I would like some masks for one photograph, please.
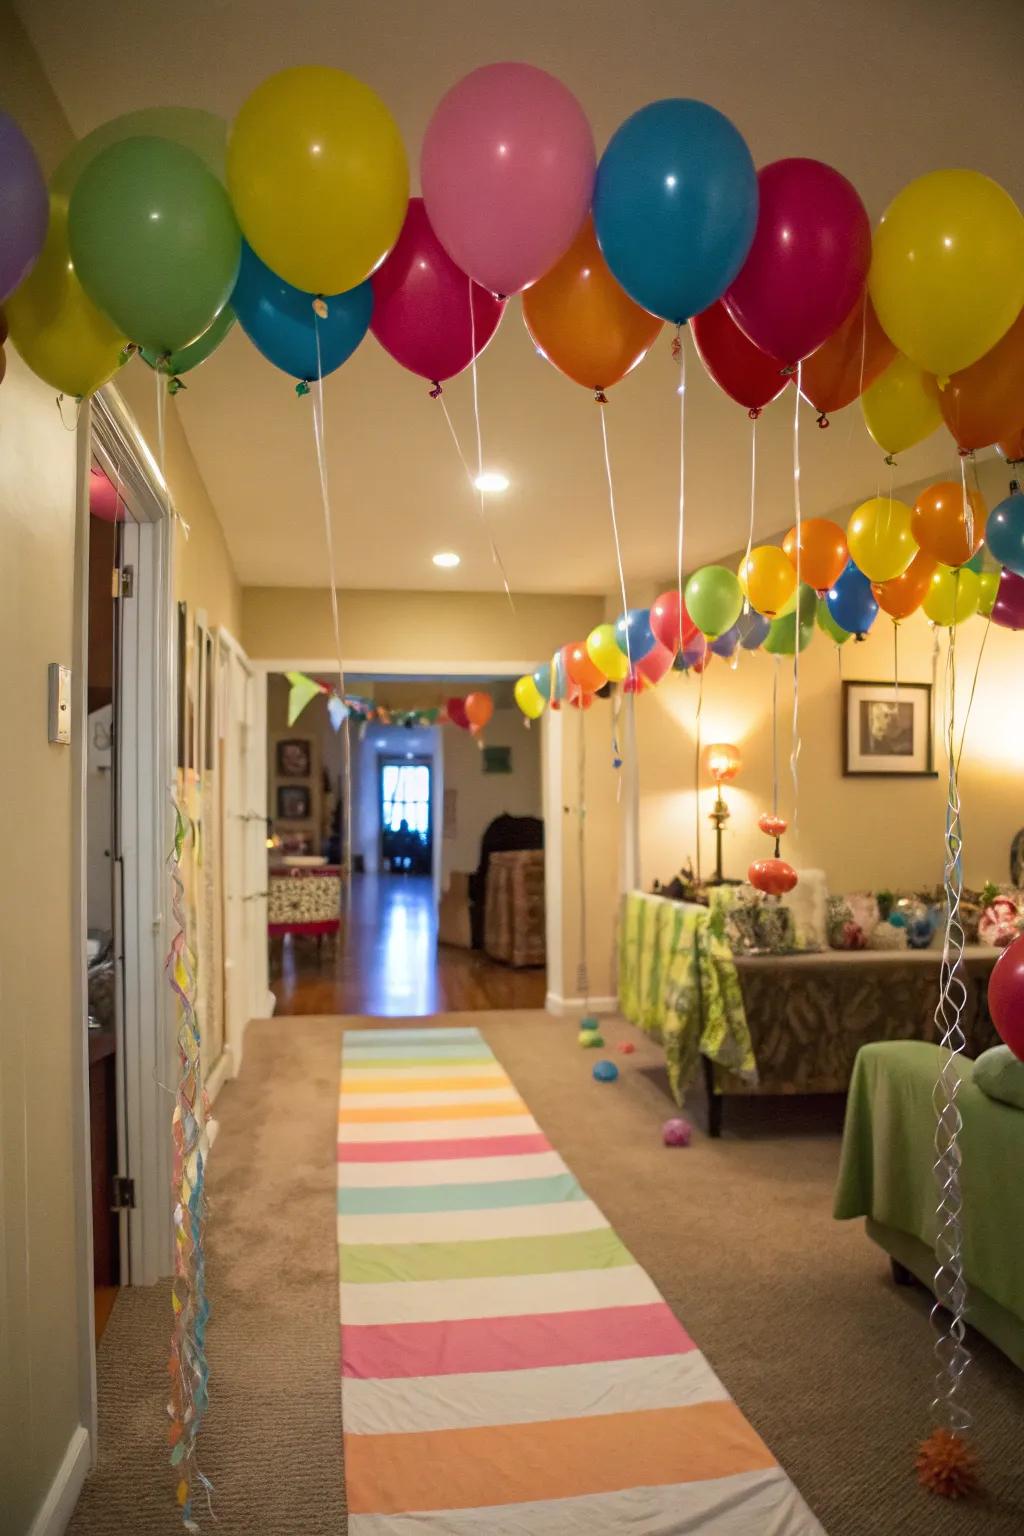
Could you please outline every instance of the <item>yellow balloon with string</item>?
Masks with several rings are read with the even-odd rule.
[[[927,594],[922,605],[926,617],[939,627],[948,628],[960,623],[977,612],[981,595],[981,584],[979,575],[965,566],[955,570],[945,565],[938,565],[933,573]]]
[[[847,541],[850,555],[855,564],[871,582],[882,583],[900,576],[907,570],[919,548],[911,531],[912,509],[899,499],[879,496],[870,499],[859,506],[852,515],[847,527]]]
[[[920,442],[943,424],[935,381],[907,357],[898,355],[861,396],[861,408],[865,423],[871,436],[887,455],[899,454]]]
[[[533,677],[529,674],[519,677],[514,686],[514,695],[515,701],[520,710],[527,719],[531,720],[539,718],[543,713],[546,702],[540,692]]]
[[[754,610],[768,618],[774,618],[783,614],[791,601],[796,599],[797,577],[793,563],[780,547],[769,545],[755,546],[740,564],[738,575],[740,585]]]
[[[608,622],[595,627],[588,636],[585,643],[587,653],[590,659],[600,670],[610,682],[621,682],[627,677],[629,670],[629,662],[626,655],[617,643],[614,626]]]

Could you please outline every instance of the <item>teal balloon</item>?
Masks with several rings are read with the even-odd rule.
[[[732,628],[742,613],[743,593],[736,575],[725,567],[718,565],[708,565],[692,574],[686,585],[684,598],[686,609],[692,621],[705,636],[713,640]]]
[[[970,560],[966,562],[966,568],[971,570],[980,575],[984,568],[984,545],[982,545]]]
[[[850,632],[844,629],[835,621],[830,612],[824,598],[817,598],[816,621],[819,628],[838,645],[844,645],[851,637]]]
[[[206,332],[230,298],[239,266],[242,239],[225,189],[194,152],[168,140],[152,137],[128,138],[105,149],[84,168],[70,197],[69,244],[75,271],[90,299],[133,341],[161,356],[182,350]]]
[[[332,373],[348,359],[362,341],[369,326],[373,305],[373,286],[368,280],[345,292],[324,298],[325,314],[319,318],[313,309],[314,295],[292,287],[265,265],[243,240],[240,267],[231,302],[243,330],[266,359],[291,377],[309,382]]]
[[[986,540],[992,556],[1000,565],[1019,575],[1024,575],[1024,495],[1019,491],[1015,491],[998,504],[991,513],[986,526]]]
[[[206,360],[214,352],[234,326],[236,317],[232,308],[227,304],[208,329],[195,341],[165,358],[152,349],[143,348],[141,356],[151,368],[159,367],[172,378],[186,373]]]

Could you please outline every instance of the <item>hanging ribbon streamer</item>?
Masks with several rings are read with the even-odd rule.
[[[196,1454],[197,1437],[208,1406],[208,1365],[206,1355],[206,1334],[210,1310],[205,1281],[206,1171],[208,1102],[203,1082],[200,1028],[196,1010],[197,988],[197,955],[189,940],[189,924],[182,867],[188,843],[195,853],[197,829],[180,805],[175,785],[171,786],[174,834],[168,865],[173,931],[164,971],[176,1002],[175,1042],[177,1065],[172,1123],[172,1191],[175,1244],[172,1295],[173,1323],[168,1370],[171,1384],[168,1403],[170,1460],[178,1475],[176,1497],[185,1530],[198,1532],[193,1510],[194,1484],[198,1482],[210,1503],[211,1484],[199,1469]],[[166,515],[173,516],[164,470],[165,455],[164,392],[160,375],[156,372],[158,456]]]
[[[485,493],[481,483],[483,471],[482,435],[479,405],[475,310],[473,302],[473,279],[468,277],[469,312],[472,360],[471,367],[474,417],[477,455],[477,473],[475,485],[478,494],[480,518],[490,538],[492,557],[501,577],[507,599],[514,614],[515,606],[509,581],[501,558],[490,532],[486,511]]]
[[[333,635],[339,675],[339,695],[344,698],[346,691],[345,671],[342,648],[333,536],[333,517],[330,500],[325,434],[322,361],[319,322],[326,309],[325,301],[318,298],[313,305],[317,363],[316,392],[313,401],[312,417],[323,513],[326,553],[329,578]],[[344,792],[343,821],[344,829],[343,888],[347,904],[351,898],[352,860],[352,780],[351,733],[347,712],[342,722],[342,747]]]
[[[981,664],[992,623],[991,613],[987,619],[974,671],[961,734],[960,745],[957,754],[957,769],[958,773],[967,733],[967,729],[973,705]]]
[[[695,823],[696,859],[695,874],[697,885],[701,880],[701,808],[700,803],[701,781],[701,747],[704,674],[705,668],[701,668],[698,681],[698,694],[695,721]]]
[[[966,459],[974,456],[965,450],[961,450],[959,454],[959,462],[962,491],[962,506],[966,540],[969,549],[974,545],[974,514],[973,505],[968,494],[966,475]]]
[[[685,508],[685,406],[686,384],[686,355],[681,325],[677,324],[675,337],[672,346],[672,355],[678,361],[679,375],[677,390],[679,401],[679,477],[677,543],[677,583],[679,632],[678,637],[679,651],[683,651],[684,612],[683,591]]]
[[[447,426],[470,487],[478,506],[478,511],[489,545],[492,561],[498,570],[511,607],[515,613],[514,603],[502,556],[494,538],[486,512],[484,496],[482,492],[478,492],[472,470],[462,448],[444,396],[441,394],[436,397],[439,401]]]
[[[771,701],[771,770],[772,792],[772,817],[778,817],[779,785],[778,760],[778,688],[781,659],[780,655],[774,655],[773,662]]]
[[[628,620],[629,609],[617,518],[614,487],[605,414],[606,400],[598,399],[604,462],[608,494],[610,515],[624,622],[628,676],[632,677],[632,662],[630,644],[630,632]]]
[[[795,639],[793,666],[793,694],[792,739],[790,763],[793,791],[792,829],[795,837],[798,831],[799,815],[799,797],[798,768],[801,746],[799,727],[799,684],[801,641],[801,526],[799,418],[802,383],[802,362],[797,364],[793,436],[793,464],[796,564],[796,588]]]
[[[612,696],[611,723],[611,741],[612,763],[613,768],[616,772],[616,804],[621,802],[622,779],[621,770],[623,761],[621,748],[619,742],[619,732],[623,695],[621,689],[613,689]]]
[[[894,698],[898,698],[899,692],[899,625],[894,621],[893,624],[893,658],[894,680]]]
[[[589,980],[585,840],[586,804],[586,712],[581,708],[577,711],[579,723],[577,801],[577,835],[579,902],[579,954],[577,970],[577,992],[582,999],[582,1011],[584,1015],[589,1015]]]
[[[757,424],[761,413],[759,409],[753,409],[748,413],[751,420],[751,480],[748,534],[743,564],[744,578],[744,595],[743,612],[748,615],[751,610],[749,598],[746,592],[746,574],[748,569],[754,534],[755,522],[757,461]]]

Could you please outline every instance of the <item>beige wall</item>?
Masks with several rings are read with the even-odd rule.
[[[419,660],[438,663],[541,662],[562,644],[581,637],[605,617],[603,600],[595,597],[530,595],[516,596],[514,614],[504,594],[352,591],[341,594],[342,642],[346,661],[413,663]],[[328,591],[293,588],[246,588],[243,593],[242,644],[252,659],[327,661],[335,652]]]
[[[581,937],[579,858],[580,757],[581,731],[585,731],[584,814],[586,918],[586,962],[591,999],[610,998],[615,992],[615,935],[620,883],[620,842],[625,800],[618,795],[620,770],[613,768],[611,701],[597,700],[587,712],[565,709],[544,719],[545,732],[558,731],[561,737],[560,805],[551,793],[546,806],[548,859],[555,859],[553,839],[561,838],[562,907],[561,912],[562,962],[561,975],[549,968],[548,988],[557,998],[574,999],[583,996],[578,964],[584,953]]]
[[[540,773],[539,730],[525,730],[519,709],[496,709],[484,733],[487,746],[503,746],[511,748],[511,774],[485,774],[478,742],[470,733],[449,726],[442,730],[444,795],[455,794],[455,836],[443,838],[443,876],[455,871],[474,871],[479,864],[481,836],[493,818],[505,813],[516,816],[538,816],[542,815]]]

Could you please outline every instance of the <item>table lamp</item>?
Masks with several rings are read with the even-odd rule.
[[[708,883],[718,885],[737,882],[727,882],[724,877],[722,863],[722,834],[724,826],[730,815],[722,790],[724,784],[733,780],[739,773],[741,766],[741,756],[736,746],[726,743],[716,743],[707,747],[705,755],[706,768],[715,782],[716,796],[709,817],[714,826],[716,835],[716,860],[715,873]]]

